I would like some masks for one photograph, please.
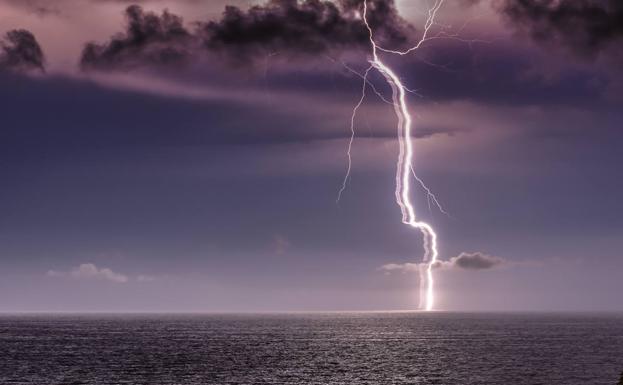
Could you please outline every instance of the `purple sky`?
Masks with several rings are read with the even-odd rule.
[[[17,44],[6,37],[0,55],[0,311],[259,311],[282,310],[408,310],[418,306],[418,274],[414,266],[423,258],[420,236],[401,224],[393,193],[397,147],[394,112],[372,92],[357,116],[352,178],[338,206],[335,200],[344,175],[351,113],[360,96],[361,79],[343,68],[341,61],[358,71],[365,71],[367,51],[355,0],[332,27],[285,13],[286,0],[261,10],[272,22],[256,25],[247,9],[264,1],[143,0],[133,29],[126,30],[128,0],[0,0],[0,35],[19,28],[30,31],[44,54],[43,72],[25,34]],[[416,117],[416,170],[451,215],[429,208],[422,190],[414,192],[418,213],[437,228],[443,265],[436,270],[437,308],[447,310],[622,310],[623,188],[623,107],[622,6],[615,1],[562,0],[549,9],[538,0],[522,2],[531,8],[512,7],[513,2],[450,1],[440,11],[435,32],[460,33],[461,39],[433,40],[415,55],[385,58],[415,94],[408,101]],[[389,46],[402,47],[418,39],[429,1],[376,1],[379,16],[385,4],[389,10],[375,21],[380,40]],[[235,22],[221,15],[227,4],[241,7]],[[387,98],[392,93],[377,74],[370,79]],[[88,42],[94,43],[91,56],[86,55]]]

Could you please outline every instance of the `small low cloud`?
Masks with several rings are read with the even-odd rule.
[[[391,264],[386,264],[380,267],[379,269],[387,273],[396,272],[415,272],[419,271],[420,267],[421,264],[411,263],[398,264],[394,263],[389,263]]]
[[[479,252],[468,253],[466,252],[462,252],[457,256],[453,257],[446,261],[437,261],[432,268],[439,269],[481,270],[487,270],[502,266],[508,262],[505,259]],[[395,272],[400,272],[404,273],[411,272],[418,272],[423,268],[427,268],[428,264],[426,263],[405,263],[401,264],[391,263],[380,266],[379,270],[383,271],[388,274]]]
[[[126,275],[115,272],[109,268],[100,268],[94,264],[90,263],[86,263],[78,266],[67,272],[51,270],[47,272],[47,275],[51,277],[66,277],[75,279],[94,280],[100,280],[118,283],[126,283],[130,280]]]
[[[505,260],[500,257],[490,255],[479,252],[469,253],[463,252],[457,256],[453,257],[448,261],[441,261],[437,263],[443,268],[458,268],[468,270],[483,270],[495,268],[505,263]]]

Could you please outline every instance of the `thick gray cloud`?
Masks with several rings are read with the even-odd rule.
[[[304,55],[315,55],[337,49],[365,48],[369,45],[368,32],[360,16],[361,1],[345,0],[340,1],[338,6],[329,1],[307,0],[300,2],[293,0],[271,0],[265,6],[253,6],[246,12],[236,7],[227,6],[221,20],[209,22],[201,26],[201,32],[206,46],[212,51],[224,52],[242,59],[273,52],[283,52]],[[406,40],[405,34],[406,24],[398,14],[393,2],[389,0],[373,0],[370,5],[371,10],[369,20],[372,27],[377,33],[377,38],[394,43],[400,43]]]
[[[45,60],[43,52],[34,35],[30,32],[26,30],[10,30],[5,36],[4,41],[0,41],[0,69],[5,69],[18,71],[37,70],[44,71],[44,66]]]
[[[578,54],[594,56],[606,50],[614,44],[620,45],[623,40],[623,2],[615,0],[508,0],[500,3],[500,9],[509,21],[528,33],[535,41],[562,44]]]
[[[82,55],[81,64],[84,69],[120,69],[131,67],[178,64],[192,58],[197,59],[207,55],[223,57],[226,61],[238,64],[249,64],[256,58],[277,53],[288,57],[299,56],[311,57],[332,52],[356,49],[368,49],[368,32],[361,18],[360,1],[342,0],[336,4],[330,1],[318,0],[271,0],[264,5],[257,5],[245,10],[232,6],[226,7],[221,19],[197,23],[192,29],[184,26],[181,17],[165,11],[161,14],[146,12],[137,4],[126,8],[127,27],[124,33],[113,36],[110,41],[102,44],[92,43],[87,44]],[[372,0],[370,4],[369,21],[379,41],[394,46],[404,43],[407,39],[408,25],[399,15],[392,0]]]
[[[113,37],[109,42],[104,44],[87,43],[82,54],[81,65],[83,69],[90,69],[131,68],[146,64],[155,65],[170,65],[184,63],[191,57],[192,44],[195,39],[183,25],[182,18],[165,10],[161,15],[149,12],[144,12],[140,6],[132,5],[127,8],[125,13],[127,21],[127,25],[125,33]]]
[[[194,85],[208,80],[211,87],[220,82],[230,87],[238,81],[237,72],[229,72],[230,64],[257,64],[255,76],[244,77],[245,87],[253,80],[259,88],[269,84],[272,89],[306,89],[307,93],[349,88],[353,79],[346,79],[350,84],[335,78],[335,69],[341,69],[340,64],[332,63],[322,53],[333,55],[351,49],[368,50],[367,32],[355,10],[360,1],[343,1],[336,4],[318,1],[294,2],[277,0],[245,10],[229,6],[221,19],[192,25],[170,12],[154,13],[135,5],[126,9],[127,28],[104,43],[90,43],[84,49],[81,62],[83,70],[119,71],[141,68],[173,69],[159,72],[159,76],[171,76],[176,82],[185,77]],[[541,65],[535,60],[537,50],[533,47],[503,43],[476,44],[469,49],[464,43],[453,41],[437,41],[434,46],[416,57],[388,57],[389,63],[403,76],[405,83],[425,96],[420,102],[450,100],[474,100],[490,104],[523,105],[586,105],[600,102],[611,81],[604,74],[560,65],[555,76],[543,75],[535,69]],[[369,15],[377,38],[393,41],[388,45],[393,47],[413,32],[398,15],[391,1],[375,1],[375,11]],[[303,60],[288,60],[301,56],[333,66],[328,72],[324,67],[303,67]],[[387,96],[390,91],[384,85],[384,80],[373,73],[371,79]],[[359,57],[353,66],[360,71],[365,70],[357,64],[366,64],[364,57]],[[181,70],[182,65],[200,62],[206,63]],[[448,70],[429,63],[448,63]],[[387,21],[377,21],[378,15],[385,15]]]

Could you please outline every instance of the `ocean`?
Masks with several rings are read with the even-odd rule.
[[[150,314],[0,314],[0,384],[181,384],[421,384],[470,385],[474,384],[616,385],[623,370],[623,314],[455,313],[415,313],[353,313],[178,315]]]

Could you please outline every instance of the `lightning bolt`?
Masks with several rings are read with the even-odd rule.
[[[443,0],[436,0],[435,4],[429,11],[423,35],[416,45],[405,51],[392,51],[381,48],[375,43],[373,31],[368,22],[367,17],[368,8],[367,0],[363,0],[363,20],[369,32],[369,38],[372,49],[372,56],[371,65],[383,75],[392,89],[392,97],[395,112],[398,118],[399,153],[396,170],[396,188],[395,193],[396,201],[401,210],[403,223],[421,231],[424,243],[424,260],[427,264],[425,272],[425,293],[424,304],[419,304],[427,311],[433,310],[434,302],[434,279],[432,271],[434,265],[438,259],[438,253],[437,235],[432,226],[425,222],[418,220],[410,197],[411,179],[411,171],[414,170],[413,164],[414,160],[414,145],[412,135],[412,118],[406,102],[406,88],[394,71],[385,64],[378,55],[378,51],[405,55],[418,49],[428,38],[429,32],[434,23],[437,12],[443,4]],[[424,186],[428,193],[428,198],[432,195],[429,189]],[[420,179],[416,178],[423,185]]]
[[[375,42],[373,31],[367,20],[368,10],[367,0],[363,0],[363,16],[362,17],[369,34],[369,39],[372,50],[372,56],[369,61],[370,65],[363,75],[362,95],[355,107],[351,116],[350,135],[347,154],[348,158],[348,168],[341,188],[338,194],[338,201],[346,188],[352,165],[351,151],[355,133],[355,117],[365,98],[369,72],[374,68],[384,77],[392,90],[392,104],[398,120],[397,128],[399,143],[399,153],[396,168],[396,181],[395,198],[402,215],[402,223],[420,231],[423,237],[425,270],[420,271],[421,300],[420,307],[427,311],[433,310],[434,304],[434,286],[433,267],[438,260],[438,246],[437,235],[432,226],[425,222],[418,220],[411,198],[411,173],[426,192],[429,203],[431,199],[444,214],[445,212],[435,196],[422,180],[415,175],[414,166],[413,120],[406,101],[406,92],[413,93],[401,81],[394,71],[383,62],[378,53],[379,51],[399,55],[406,55],[417,50],[427,41],[441,36],[429,36],[430,31],[435,22],[436,15],[445,0],[436,0],[433,6],[429,10],[423,33],[416,45],[404,51],[391,50],[381,47]]]
[[[351,116],[350,127],[350,136],[348,145],[347,156],[348,161],[347,164],[347,170],[341,187],[338,193],[337,201],[335,202],[340,202],[341,197],[347,186],[348,181],[352,167],[352,146],[354,141],[355,135],[355,120],[358,109],[360,108],[364,101],[366,96],[366,90],[368,83],[368,75],[374,65],[369,66],[363,75],[362,93],[358,102],[354,108]]]

